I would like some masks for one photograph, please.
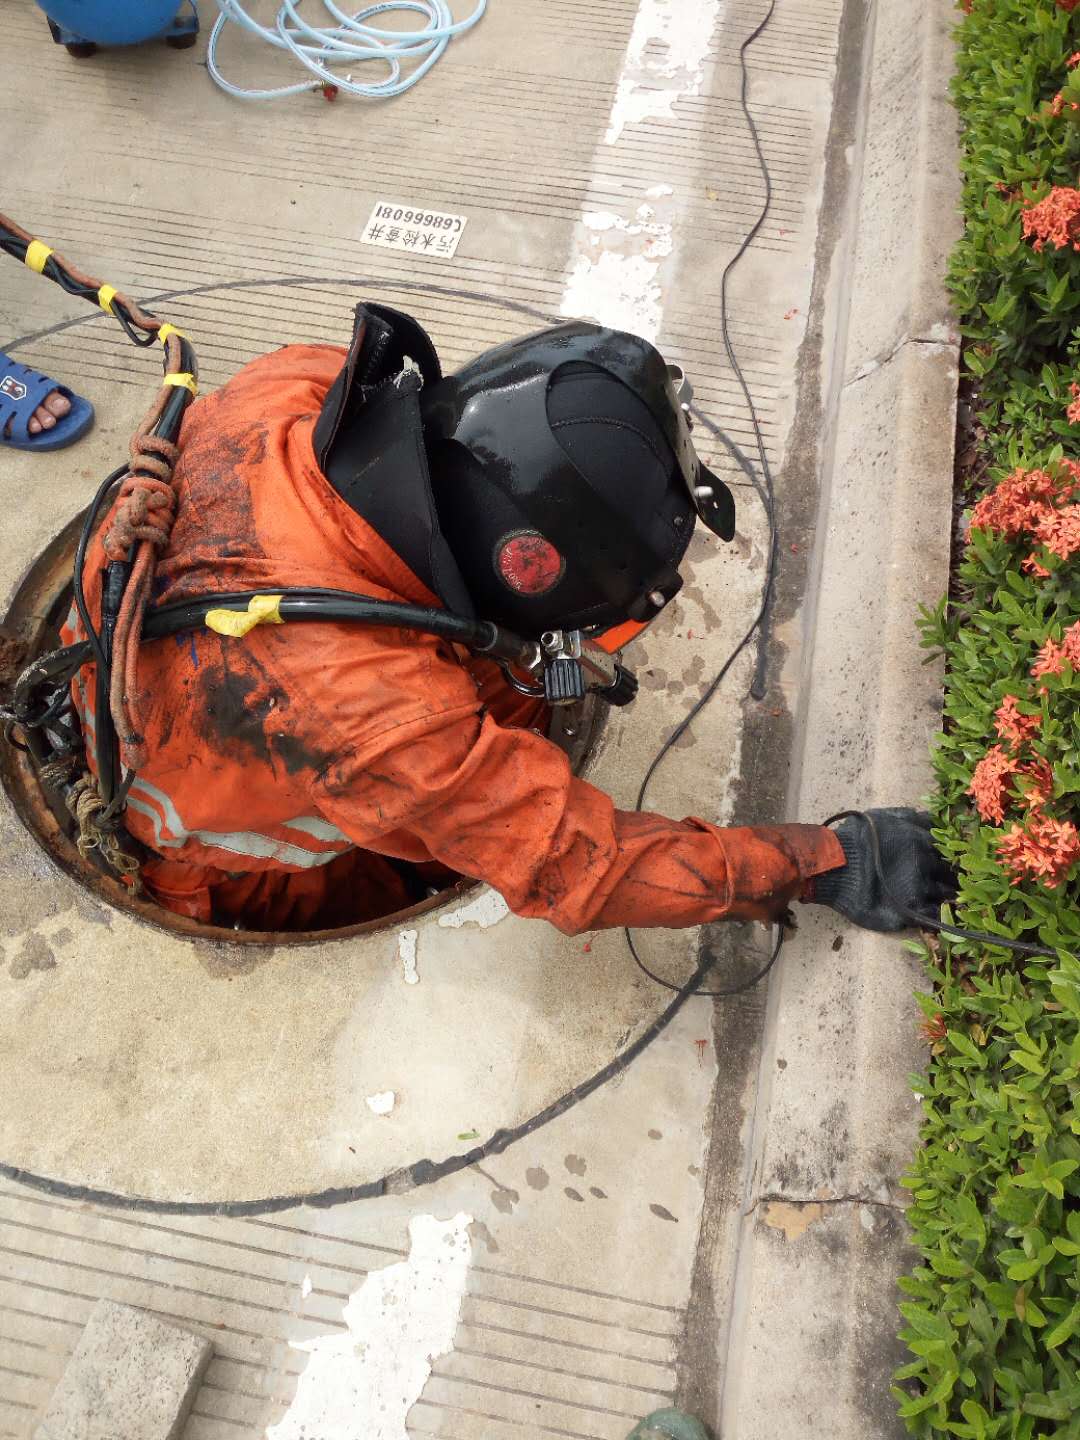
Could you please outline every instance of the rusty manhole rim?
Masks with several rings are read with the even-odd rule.
[[[484,887],[484,882],[465,878],[412,906],[349,926],[303,931],[258,931],[206,924],[169,911],[155,903],[132,895],[126,886],[81,855],[45,795],[29,757],[13,745],[0,745],[0,784],[29,835],[65,874],[96,898],[153,929],[185,939],[242,949],[325,944],[381,932],[407,929],[431,913]],[[0,631],[23,651],[20,668],[45,650],[48,636],[70,604],[72,563],[86,511],[75,516],[33,561],[18,586]],[[553,723],[566,733],[552,736],[566,750],[576,774],[593,752],[602,729],[600,709],[591,698],[571,716],[557,714]]]

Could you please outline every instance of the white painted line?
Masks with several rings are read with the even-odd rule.
[[[586,209],[575,234],[559,313],[634,332],[656,343],[663,318],[662,266],[674,250],[673,228],[677,202],[671,185],[659,180],[643,192],[651,204],[642,203],[640,192],[626,195],[626,215]],[[708,50],[723,14],[723,0],[640,0],[604,137],[594,156],[593,175],[598,180],[610,175],[611,147],[619,148],[626,130],[644,126],[662,134],[662,122],[672,118],[678,100],[701,92]]]
[[[461,1212],[446,1222],[427,1214],[414,1217],[409,1224],[410,1252],[406,1260],[370,1273],[344,1306],[343,1318],[347,1331],[292,1344],[292,1348],[310,1354],[294,1398],[283,1420],[265,1433],[270,1440],[408,1440],[405,1421],[431,1373],[433,1362],[453,1349],[471,1254],[469,1230],[473,1218]]]
[[[721,0],[642,0],[636,17],[604,140],[609,146],[618,142],[625,127],[651,120],[671,118],[676,101],[683,95],[699,93],[704,77],[704,64],[715,28],[721,17]]]

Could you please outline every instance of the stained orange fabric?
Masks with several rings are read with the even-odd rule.
[[[782,910],[807,879],[844,862],[832,832],[806,825],[725,830],[694,818],[678,821],[616,810],[608,796],[571,774],[565,754],[535,730],[537,708],[511,691],[495,667],[463,655],[436,637],[343,624],[261,625],[240,641],[203,630],[144,645],[140,654],[138,708],[150,757],[132,790],[126,822],[134,835],[162,858],[145,866],[145,879],[163,904],[187,914],[269,928],[303,928],[347,907],[343,892],[370,908],[385,885],[392,907],[402,900],[403,881],[387,861],[435,862],[494,885],[517,914],[544,918],[567,933],[624,925],[680,927],[723,918],[766,918]],[[190,407],[181,436],[176,527],[158,567],[155,604],[216,591],[285,586],[332,587],[424,604],[437,603],[395,553],[334,493],[314,462],[313,423],[344,356],[335,346],[291,346],[249,364],[224,388]],[[91,610],[99,613],[102,552],[95,543],[86,568]],[[94,722],[84,674],[75,695],[88,727]]]

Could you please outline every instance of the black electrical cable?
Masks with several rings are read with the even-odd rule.
[[[760,604],[752,623],[705,690],[657,751],[640,785],[635,808],[641,810],[649,783],[657,769],[702,710],[711,702],[738,657],[749,644],[767,616],[772,598],[779,546],[775,514],[774,483],[765,443],[751,392],[732,343],[729,326],[728,283],[731,274],[750,247],[768,216],[772,195],[771,177],[748,99],[749,77],[745,53],[771,22],[777,0],[772,0],[760,23],[740,46],[741,83],[740,102],[755,148],[765,188],[765,195],[761,211],[721,275],[721,333],[727,360],[740,385],[750,415],[760,461],[761,481],[749,465],[743,465],[763,503],[769,534],[765,573]],[[718,998],[739,994],[759,983],[771,970],[779,956],[784,938],[784,923],[780,921],[774,950],[768,962],[750,979],[730,988],[708,989],[697,987],[690,990],[657,976],[642,961],[629,926],[623,931],[634,962],[651,980],[675,992]],[[696,415],[715,436],[726,439],[713,423],[700,414]]]
[[[735,986],[719,989],[707,989],[697,986],[690,988],[672,982],[658,975],[647,967],[641,959],[634,945],[631,931],[625,931],[631,952],[639,969],[649,978],[662,987],[675,993],[690,996],[722,998],[733,996],[754,988],[771,971],[779,956],[785,936],[785,928],[782,921],[777,923],[777,936],[774,948],[767,962],[748,979]],[[704,954],[704,967],[699,972],[706,975],[714,966],[718,958],[713,952]]]
[[[128,473],[129,465],[125,462],[110,473],[101,483],[87,511],[82,527],[73,566],[73,594],[75,606],[84,629],[96,664],[105,669],[106,662],[99,635],[93,624],[86,601],[83,581],[86,551],[94,531],[98,515],[109,491],[114,484]]]

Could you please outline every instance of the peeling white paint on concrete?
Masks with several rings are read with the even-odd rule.
[[[410,1253],[406,1260],[370,1274],[344,1306],[343,1318],[348,1330],[291,1345],[311,1355],[283,1421],[267,1430],[267,1440],[408,1440],[408,1413],[420,1397],[435,1360],[452,1350],[471,1256],[470,1215],[461,1212],[446,1222],[425,1214],[409,1221]]]
[[[456,929],[468,924],[474,924],[483,929],[498,923],[510,913],[509,906],[503,897],[496,891],[487,888],[477,899],[454,911],[440,916],[438,922],[441,927]]]
[[[402,960],[404,983],[415,986],[420,981],[417,967],[417,952],[418,930],[412,929],[400,932],[398,943],[399,958]]]
[[[647,204],[638,196],[627,196],[626,217],[606,211],[586,211],[577,227],[559,312],[636,333],[657,343],[663,315],[662,262],[673,254],[674,189],[661,181],[647,188]],[[603,141],[595,154],[594,175],[609,180],[611,146],[617,145],[627,127],[671,118],[678,99],[701,92],[709,48],[722,14],[724,0],[640,0]]]
[[[306,1300],[312,1292],[313,1286],[310,1275],[306,1274],[301,1285],[301,1297]]]
[[[656,338],[662,313],[661,289],[656,279],[657,264],[640,255],[627,257],[604,250],[595,260],[579,255],[568,278],[561,313],[581,318],[589,318],[614,328],[640,334],[651,340]]]
[[[616,144],[626,126],[651,120],[671,118],[676,101],[684,95],[699,94],[704,77],[704,68],[713,34],[721,17],[721,0],[641,0],[634,24],[605,137],[605,144]]]
[[[561,307],[562,313],[595,320],[609,326],[640,334],[653,341],[658,337],[663,311],[662,293],[658,275],[661,261],[673,252],[672,226],[667,220],[651,219],[657,213],[652,206],[641,205],[633,221],[607,211],[591,211],[584,213],[578,233],[588,248],[577,254],[568,274]]]
[[[392,1091],[384,1091],[366,1097],[366,1103],[373,1113],[380,1116],[388,1115],[393,1110],[396,1100],[396,1094]]]

